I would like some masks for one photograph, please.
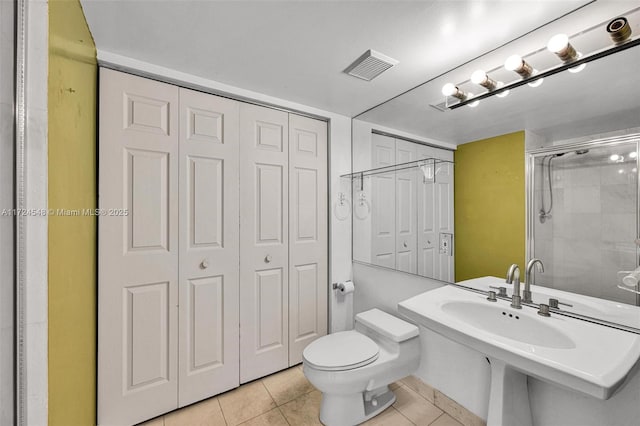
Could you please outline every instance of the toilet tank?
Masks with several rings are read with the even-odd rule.
[[[358,325],[363,326],[389,339],[394,342],[399,343],[403,342],[419,335],[418,327],[403,320],[378,309],[375,308],[370,310],[362,312],[356,315],[355,319],[356,323],[356,330]]]

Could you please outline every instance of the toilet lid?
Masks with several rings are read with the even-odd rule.
[[[377,359],[379,354],[379,347],[372,339],[360,333],[353,331],[346,331],[332,334],[319,338],[307,346],[303,352],[304,362],[317,369],[324,370],[345,370],[357,368],[371,363]]]

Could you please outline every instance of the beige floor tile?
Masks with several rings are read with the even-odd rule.
[[[427,426],[439,417],[444,412],[428,401],[410,388],[403,386],[403,387],[396,389],[395,392],[397,399],[393,406],[397,410],[415,424],[419,426]]]
[[[389,407],[384,411],[380,414],[376,416],[361,425],[374,426],[412,426],[413,424],[405,417],[393,407]]]
[[[279,407],[290,425],[301,426],[307,426],[322,425],[319,419],[320,405],[322,395],[319,391],[313,391],[303,395]]]
[[[278,408],[274,408],[274,409],[270,411],[241,424],[240,426],[288,426],[288,424],[281,412]]]
[[[217,398],[211,398],[204,401],[184,408],[165,415],[164,422],[164,426],[225,426],[226,424]]]
[[[444,413],[444,414],[440,416],[437,420],[430,425],[431,426],[461,426],[463,425],[450,416],[448,414]]]
[[[402,378],[402,383],[416,392],[429,401],[433,403],[435,402],[434,393],[434,389],[415,376],[409,376],[403,379]]]
[[[300,368],[296,367],[291,368],[274,374],[263,379],[263,383],[278,406],[288,402],[302,395],[316,389],[308,382]]]
[[[272,410],[276,405],[261,381],[257,381],[240,386],[241,387],[221,395],[218,397],[221,408],[228,425],[234,426]]]
[[[441,392],[437,390],[435,392],[435,405],[444,411],[459,422],[466,426],[484,426],[486,425],[485,421]]]
[[[395,390],[401,386],[402,386],[402,382],[401,381],[397,381],[390,384],[389,387],[391,390]]]
[[[162,416],[151,420],[147,421],[143,423],[138,424],[137,426],[164,426],[164,419]]]

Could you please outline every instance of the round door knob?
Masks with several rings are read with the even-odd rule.
[[[209,267],[209,262],[205,259],[206,260],[202,260],[201,264],[200,262],[200,267],[201,269],[205,269]]]
[[[403,244],[404,248],[407,248],[408,246],[407,242],[405,241]]]
[[[272,256],[271,255],[267,255],[264,260],[266,264],[267,263],[270,263],[272,259]]]

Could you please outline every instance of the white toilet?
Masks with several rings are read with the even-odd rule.
[[[395,401],[396,397],[388,387],[389,384],[409,375],[417,369],[420,361],[420,347],[417,327],[396,317],[377,309],[371,309],[355,316],[355,330],[340,332],[321,337],[307,346],[303,353],[303,370],[306,377],[322,394],[320,417],[322,423],[329,426],[352,426],[363,422],[381,412]]]

